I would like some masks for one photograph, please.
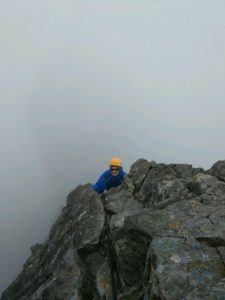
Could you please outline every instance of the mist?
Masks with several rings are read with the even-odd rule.
[[[224,132],[225,128],[225,81],[225,2],[204,0],[175,1],[84,1],[4,1],[0,5],[0,162],[0,242],[0,292],[4,290],[17,276],[30,253],[30,247],[47,239],[50,228],[65,205],[68,193],[78,185],[96,181],[99,176],[108,166],[108,161],[115,155],[124,160],[124,169],[128,172],[131,165],[139,158],[165,163],[189,163],[196,167],[210,168],[213,163],[224,158],[225,148]]]

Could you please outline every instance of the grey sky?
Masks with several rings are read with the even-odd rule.
[[[124,167],[128,171],[131,164],[140,157],[159,162],[188,163],[208,169],[216,160],[224,159],[225,147],[224,131],[225,127],[225,84],[225,2],[221,0],[127,1],[62,1],[0,0],[0,153],[1,161],[0,184],[0,279],[0,290],[4,289],[16,276],[29,253],[30,246],[47,238],[50,227],[66,202],[66,195],[79,184],[94,181],[107,166],[108,160],[113,156],[120,156],[124,161]]]

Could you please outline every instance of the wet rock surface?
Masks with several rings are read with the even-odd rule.
[[[109,191],[105,195],[105,207],[108,212],[111,227],[116,271],[117,299],[124,300],[151,300],[156,299],[167,300],[216,299],[221,300],[225,298],[225,161],[219,161],[206,171],[200,168],[195,168],[187,164],[159,164],[142,159],[138,159],[131,167],[130,172],[122,185]],[[78,187],[68,195],[67,204],[63,209],[57,221],[50,230],[49,239],[41,245],[37,244],[31,247],[32,253],[24,265],[23,269],[16,279],[2,294],[1,300],[59,300],[112,299],[110,271],[107,253],[104,219],[104,209],[101,197],[92,188],[90,184]]]

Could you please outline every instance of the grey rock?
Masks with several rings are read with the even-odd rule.
[[[225,160],[221,160],[219,161],[214,164],[213,165],[207,172],[208,173],[214,176],[223,181],[225,181]]]
[[[88,277],[88,273],[84,266],[83,266],[75,249],[71,247],[66,250],[63,254],[57,266],[52,275],[48,280],[38,287],[38,288],[31,296],[31,300],[47,299],[51,300],[60,299],[91,299],[89,292],[91,288],[91,281]]]
[[[104,205],[109,217],[111,229],[110,239],[114,261],[114,269],[117,288],[118,300],[190,300],[195,299],[220,300],[225,299],[225,171],[225,161],[219,161],[206,171],[200,168],[195,168],[187,164],[160,164],[143,159],[139,159],[132,166],[122,185],[109,191],[104,194],[105,201]],[[25,263],[21,272],[16,279],[2,294],[1,300],[85,300],[112,299],[111,281],[104,223],[104,209],[101,197],[92,188],[89,184],[78,187],[68,195],[67,202],[56,222],[51,228],[48,240],[42,244],[37,244],[31,247],[31,255]]]
[[[141,187],[140,191],[136,197],[139,201],[143,203],[146,207],[150,207],[160,202],[168,201],[173,202],[173,199],[166,199],[170,197],[175,198],[174,201],[178,201],[181,197],[183,193],[187,194],[188,192],[185,182],[172,165],[157,164],[151,168],[146,177]],[[187,176],[183,176],[184,178]]]
[[[93,299],[94,291],[92,291],[93,283],[87,268],[81,260],[78,251],[88,253],[97,249],[104,223],[104,219],[103,206],[100,198],[93,190],[90,184],[79,187],[69,194],[67,201],[67,205],[63,210],[57,221],[51,229],[48,241],[42,245],[36,245],[32,247],[32,254],[25,264],[21,273],[17,278],[2,295],[1,300],[21,299],[24,300],[54,300],[58,300],[62,299],[66,300],[77,299]]]
[[[206,173],[199,173],[198,175],[194,176],[193,177],[191,181],[189,183],[189,187],[190,191],[201,197],[201,201],[206,204],[212,204],[213,202],[214,206],[216,203],[220,204],[225,203],[225,183],[221,181],[216,177],[213,176]]]
[[[148,173],[152,166],[153,165],[157,163],[149,163],[147,160],[143,159],[139,159],[132,165],[130,170],[129,175],[132,180],[136,190],[137,191],[139,190]]]
[[[111,214],[112,214],[111,222],[111,226],[116,230],[122,227],[127,216],[130,216],[136,214],[141,211],[142,211],[143,207],[142,203],[138,202],[134,197],[132,193],[132,190],[128,188],[124,188],[124,185],[119,187],[111,190],[107,195],[105,199],[105,206],[107,211]]]
[[[193,170],[192,165],[184,164],[170,164],[170,166],[176,173],[179,178],[183,178],[183,179],[193,176]]]
[[[194,239],[190,239],[186,240],[181,238],[165,237],[155,237],[152,242],[150,248],[150,254],[151,268],[150,279],[152,287],[150,295],[150,299],[158,297],[162,299],[187,299],[184,297],[189,297],[189,294],[193,294],[193,289],[197,289],[199,291],[204,290],[207,283],[209,289],[213,287],[217,282],[223,279],[224,275],[224,270],[221,264],[221,261],[215,248],[207,247],[199,243]],[[204,297],[204,292],[202,294]],[[195,297],[191,299],[196,299]]]
[[[214,300],[224,300],[225,280],[225,278],[222,278],[222,279],[215,283],[216,284],[212,286],[207,284],[207,279],[206,281],[206,285],[205,283],[204,288],[200,289],[198,286],[193,289],[188,295],[185,295],[183,299],[186,300],[190,300],[194,299],[201,300],[199,299]]]

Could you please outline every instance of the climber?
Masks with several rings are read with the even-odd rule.
[[[95,191],[100,194],[104,192],[105,190],[109,190],[111,187],[115,187],[119,185],[123,182],[124,176],[127,175],[123,170],[122,166],[122,162],[121,159],[117,158],[112,158],[109,163],[109,169],[107,170],[101,175],[96,183],[92,185]]]

